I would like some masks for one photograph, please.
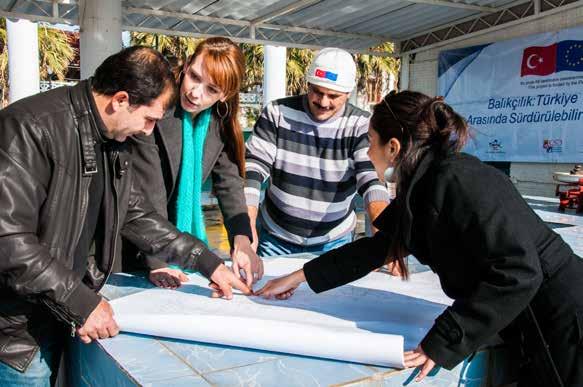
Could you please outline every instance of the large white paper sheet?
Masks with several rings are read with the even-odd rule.
[[[190,281],[177,290],[152,289],[112,301],[116,319],[122,331],[165,337],[327,358],[392,367],[403,367],[403,350],[415,347],[450,301],[441,291],[437,276],[430,272],[414,274],[408,282],[380,273],[373,273],[354,283],[316,295],[305,283],[297,289],[292,298],[286,301],[270,300],[236,294],[233,300],[211,299],[207,279],[193,274]],[[257,289],[268,280],[300,268],[306,261],[302,259],[281,258],[265,261],[265,277],[255,288]]]

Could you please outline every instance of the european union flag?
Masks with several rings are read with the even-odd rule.
[[[566,40],[557,43],[557,51],[556,72],[565,71],[583,71],[583,40]]]

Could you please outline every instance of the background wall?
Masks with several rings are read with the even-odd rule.
[[[440,51],[483,44],[498,41],[534,34],[553,31],[581,25],[583,24],[583,6],[577,8],[558,13],[537,19],[537,20],[487,33],[425,51],[416,53],[409,65],[409,88],[434,96],[437,92],[437,77],[438,55]],[[529,195],[554,196],[555,184],[552,179],[552,173],[556,171],[568,171],[574,168],[572,164],[522,163],[510,163],[510,177],[521,193]]]

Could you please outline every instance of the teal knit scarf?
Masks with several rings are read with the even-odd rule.
[[[202,185],[202,171],[204,144],[210,122],[211,114],[210,108],[203,111],[197,115],[196,120],[193,126],[192,114],[183,110],[182,121],[182,136],[183,142],[181,163],[176,206],[176,226],[180,231],[190,233],[208,245],[201,201]]]

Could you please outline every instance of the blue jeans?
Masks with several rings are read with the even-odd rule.
[[[0,386],[5,387],[51,387],[51,377],[56,369],[55,363],[60,359],[61,346],[58,340],[63,338],[54,336],[43,341],[40,348],[35,355],[26,371],[22,373],[7,365],[0,361]]]
[[[274,256],[301,253],[312,253],[325,252],[339,247],[345,244],[350,243],[353,239],[353,233],[349,233],[338,239],[328,242],[322,244],[307,246],[300,245],[285,241],[270,234],[259,225],[258,226],[259,242],[257,252],[259,256]]]

